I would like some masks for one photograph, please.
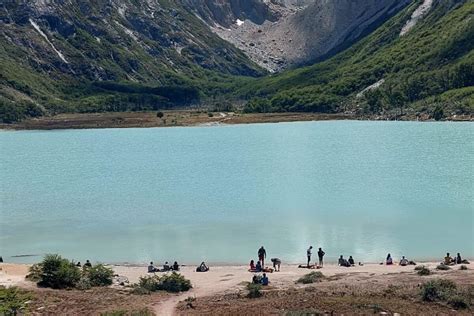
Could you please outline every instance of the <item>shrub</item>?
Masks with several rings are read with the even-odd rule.
[[[42,268],[42,264],[35,264],[31,266],[29,270],[29,274],[25,278],[33,282],[37,282],[41,281]]]
[[[15,287],[5,288],[0,286],[0,315],[8,315],[27,314],[27,309],[28,301],[32,299],[31,294],[25,291],[19,289]]]
[[[449,297],[447,302],[448,302],[449,305],[456,309],[465,309],[469,307],[469,305],[467,302],[466,298],[460,295],[454,295],[450,297]]]
[[[441,301],[445,301],[455,293],[457,288],[455,283],[449,280],[438,279],[436,280],[428,281],[422,285],[421,292],[422,299],[425,301],[430,301],[430,302],[439,300]]]
[[[441,264],[437,266],[436,269],[439,270],[446,271],[451,269],[450,267],[444,264]]]
[[[158,289],[160,281],[160,277],[156,275],[152,276],[140,277],[138,285],[138,288],[144,289],[150,292],[154,292],[159,290]]]
[[[139,287],[151,292],[159,291],[174,292],[172,293],[182,292],[190,290],[192,286],[190,281],[180,274],[174,272],[169,275],[165,275],[161,277],[157,276],[152,276],[144,277],[140,278],[138,286]]]
[[[212,112],[208,112],[208,117],[212,118],[214,115]]]
[[[261,291],[262,290],[262,286],[261,284],[249,283],[247,285],[248,294],[247,295],[248,298],[258,298],[262,296],[263,295]]]
[[[467,266],[463,265],[461,265],[459,269],[460,270],[468,270]]]
[[[90,280],[87,278],[82,278],[77,282],[75,287],[79,290],[87,290],[92,288],[92,284]]]
[[[162,118],[164,117],[164,113],[160,111],[158,112],[157,113],[157,117],[161,119]]]
[[[418,275],[422,276],[426,276],[431,274],[431,272],[428,268],[424,266],[420,266],[420,268],[416,267],[415,270],[416,270]]]
[[[158,289],[161,290],[169,292],[182,292],[190,290],[192,287],[190,280],[187,279],[183,276],[177,273],[174,272],[170,275],[166,275],[161,277],[160,279],[160,283]]]
[[[317,271],[315,271],[305,275],[299,279],[298,278],[297,283],[308,284],[319,282],[324,278],[324,276],[321,272]]]
[[[114,273],[113,270],[101,264],[98,264],[86,270],[85,271],[84,273],[90,282],[92,286],[107,286],[112,284],[113,278]]]
[[[58,289],[72,287],[74,287],[81,277],[81,273],[78,267],[74,263],[67,260],[58,255],[46,255],[44,259],[41,264],[41,271],[39,280],[37,285]]]

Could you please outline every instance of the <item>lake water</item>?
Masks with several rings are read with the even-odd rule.
[[[254,258],[260,245],[265,245],[269,257],[280,257],[285,262],[304,262],[307,246],[324,247],[329,260],[341,254],[353,255],[356,261],[381,261],[389,251],[396,259],[403,255],[419,260],[440,258],[448,251],[474,258],[474,123],[436,123],[335,121],[210,127],[0,132],[0,166],[1,188],[0,220],[0,254],[7,262],[37,262],[41,257],[12,257],[16,255],[42,255],[46,253],[59,253],[68,258],[83,261],[121,262],[174,261],[194,263],[204,260],[215,263],[245,263]]]

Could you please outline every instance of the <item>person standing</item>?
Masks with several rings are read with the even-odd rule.
[[[259,260],[261,263],[262,268],[263,268],[265,267],[264,262],[264,261],[266,257],[266,251],[264,247],[262,245],[261,247],[258,251],[258,256]]]
[[[319,266],[322,267],[323,267],[323,258],[325,254],[325,252],[321,249],[323,248],[319,248],[318,252]]]
[[[313,247],[311,245],[307,250],[307,265],[309,268],[311,260],[312,250]]]

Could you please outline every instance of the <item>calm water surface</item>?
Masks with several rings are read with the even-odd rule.
[[[306,248],[310,245],[323,247],[332,260],[340,254],[353,255],[356,261],[380,261],[389,251],[397,258],[402,255],[423,259],[441,258],[446,251],[463,253],[466,257],[474,257],[474,123],[362,122],[319,122],[182,128],[0,132],[0,253],[6,261],[23,262],[38,261],[39,257],[11,257],[17,255],[59,253],[71,259],[116,262],[177,261],[192,263],[204,260],[216,263],[245,263],[254,258],[259,245],[266,245],[269,257],[279,257],[288,262],[304,262]]]

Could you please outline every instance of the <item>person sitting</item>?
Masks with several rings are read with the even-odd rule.
[[[279,258],[272,258],[271,261],[273,264],[273,269],[274,267],[275,271],[279,271],[278,272],[280,271],[281,261]]]
[[[348,261],[351,266],[355,266],[355,262],[352,256],[350,256],[348,260]]]
[[[390,253],[389,253],[386,258],[386,265],[391,265],[393,264],[393,260]]]
[[[204,263],[206,262],[202,262],[200,266],[198,268],[197,266],[196,272],[205,272],[209,271],[209,267],[206,267],[208,266]]]
[[[172,268],[173,271],[178,271],[180,270],[179,263],[178,265],[177,261],[175,261]]]
[[[168,262],[165,262],[165,264],[163,266],[162,272],[167,272],[171,270],[171,268]]]
[[[458,264],[462,264],[463,262],[463,261],[461,257],[460,253],[457,253],[456,260],[455,259],[457,265]]]
[[[251,260],[249,266],[249,271],[252,272],[256,272],[256,267],[254,261],[255,260]]]
[[[84,264],[84,268],[88,268],[92,267],[92,265],[89,260],[86,260],[86,263]]]
[[[256,272],[260,272],[262,271],[262,267],[260,261],[257,261],[257,263],[255,269]]]
[[[261,284],[261,281],[262,277],[256,274],[255,273],[252,279],[252,283],[255,284]]]
[[[160,271],[154,266],[153,262],[149,262],[151,263],[148,266],[148,273],[154,273]]]
[[[406,256],[402,256],[402,258],[399,263],[400,266],[406,266],[410,263],[409,262],[405,257]]]
[[[263,273],[263,275],[261,279],[261,284],[264,286],[268,286],[269,284],[269,280],[266,274],[267,273]]]
[[[453,259],[450,255],[450,253],[447,253],[445,258],[444,259],[444,264],[447,265],[451,265],[453,263]]]
[[[345,259],[344,260],[343,255],[340,255],[340,257],[338,261],[339,266],[347,267],[351,267],[350,266],[349,262]]]
[[[81,267],[81,263],[79,262],[77,262],[76,266],[79,267]]]

